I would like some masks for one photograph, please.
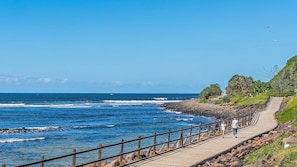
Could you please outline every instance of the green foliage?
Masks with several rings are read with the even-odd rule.
[[[266,159],[269,166],[297,166],[297,148],[295,147],[291,147],[284,149],[283,150],[281,142],[284,137],[281,137],[277,139],[272,143],[266,146],[264,146],[252,153],[247,156],[244,161],[244,164],[255,164],[258,160],[263,158]]]
[[[273,89],[278,91],[280,97],[281,96],[285,95],[286,96],[291,95],[294,90],[297,89],[297,56],[295,56],[290,59],[287,62],[286,66],[269,81],[271,82],[269,82]]]
[[[199,103],[207,103],[207,99],[203,98],[199,98]]]
[[[269,91],[270,89],[271,91],[271,86],[269,82],[263,82],[259,80],[255,81],[253,83],[254,94],[260,93],[264,93]]]
[[[205,88],[199,95],[199,98],[202,99],[209,99],[209,97],[213,97],[218,96],[222,94],[222,90],[220,88],[219,84],[211,84],[210,86]]]
[[[222,104],[223,103],[222,99],[217,99],[219,100],[216,100],[214,104]]]
[[[265,104],[269,98],[268,94],[262,93],[252,97],[240,96],[232,96],[230,99],[230,103],[236,104],[242,106],[256,104]]]
[[[272,143],[266,146],[264,146],[250,154],[247,155],[244,161],[244,164],[248,164],[247,163],[251,164],[255,164],[258,160],[262,158],[267,159],[267,157],[273,153],[274,151],[278,151],[282,149],[281,144],[280,144],[283,138],[278,138]]]
[[[231,100],[229,95],[227,95],[223,97],[222,100],[223,103],[229,103]]]
[[[276,115],[277,120],[280,122],[287,122],[291,120],[297,120],[297,96],[295,96],[289,104],[282,112],[278,112]]]
[[[239,75],[235,75],[229,80],[228,85],[226,88],[226,93],[230,95],[238,95],[247,96],[247,95],[251,96],[252,95],[256,95],[260,93],[265,93],[269,92],[270,89],[271,91],[271,85],[269,84],[271,83],[259,81],[261,80],[254,81],[252,77],[250,77]]]
[[[228,85],[226,88],[226,93],[229,94],[233,95],[235,94],[246,95],[251,92],[252,92],[253,88],[253,79],[252,77],[248,77],[240,75],[235,75],[229,80]]]

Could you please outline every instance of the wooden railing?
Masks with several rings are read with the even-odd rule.
[[[203,124],[196,126],[192,126],[173,131],[169,130],[166,132],[157,134],[156,132],[152,135],[144,137],[140,136],[136,139],[126,141],[122,138],[121,142],[104,146],[100,144],[97,148],[81,151],[77,151],[73,148],[73,152],[68,154],[52,158],[45,159],[44,156],[40,156],[40,160],[33,162],[20,165],[16,166],[18,167],[37,166],[44,167],[45,165],[50,166],[92,167],[103,167],[108,164],[113,163],[113,166],[121,166],[134,163],[154,156],[178,149],[197,142],[205,140],[209,138],[217,136],[221,134],[220,125],[222,121],[218,121],[210,123]],[[249,113],[244,115],[238,116],[240,128],[242,128],[250,125],[253,119],[253,113]],[[227,133],[231,131],[231,120],[228,119],[224,121],[227,125],[226,132]],[[2,167],[7,166],[4,164],[2,164]]]

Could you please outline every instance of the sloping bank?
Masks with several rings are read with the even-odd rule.
[[[197,99],[193,99],[191,100],[187,100],[179,102],[176,102],[166,103],[161,106],[167,110],[178,111],[187,114],[199,116],[214,117],[218,119],[223,119],[230,118],[243,113],[250,112],[263,111],[265,108],[265,104],[256,104],[245,106],[241,106],[226,104],[221,104],[223,105],[218,104],[204,103],[199,103]]]

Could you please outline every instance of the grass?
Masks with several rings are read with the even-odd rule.
[[[267,161],[267,165],[280,166],[297,166],[297,147],[291,147],[284,149],[282,146],[281,142],[284,137],[280,137],[272,143],[268,145],[264,146],[252,153],[247,156],[244,161],[244,164],[254,164],[260,159],[264,159]]]
[[[291,101],[287,107],[281,112],[277,113],[276,116],[277,121],[282,123],[287,122],[291,120],[297,120],[297,96],[295,96]]]
[[[277,151],[281,150],[281,146],[280,143],[283,138],[278,138],[277,140],[270,144],[266,146],[264,146],[252,153],[247,156],[244,161],[244,164],[250,163],[251,164],[255,164],[258,160],[262,158],[267,159],[268,156],[274,152]]]
[[[265,104],[269,97],[267,94],[262,93],[256,96],[252,97],[235,96],[231,97],[231,99],[230,103],[236,104],[242,106],[256,104]]]

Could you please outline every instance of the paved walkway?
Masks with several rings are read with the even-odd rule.
[[[250,139],[254,137],[267,132],[273,129],[277,126],[277,122],[274,117],[274,113],[279,110],[282,98],[278,97],[273,97],[268,104],[264,111],[260,112],[258,120],[254,125],[238,130],[238,137],[234,139],[231,133],[225,134],[225,138],[222,138],[221,136],[209,139],[205,141],[195,144],[158,156],[130,165],[132,167],[185,167],[194,166],[198,163],[225,152],[239,145],[245,141]]]

